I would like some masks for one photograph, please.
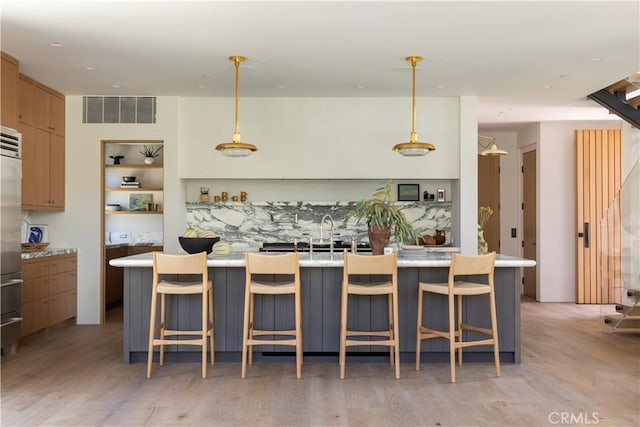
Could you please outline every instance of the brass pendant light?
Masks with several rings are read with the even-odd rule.
[[[429,143],[419,142],[417,139],[417,134],[415,130],[415,80],[416,64],[422,60],[422,56],[410,56],[405,59],[410,63],[412,68],[413,81],[412,96],[412,128],[409,142],[398,143],[393,147],[393,151],[399,152],[402,156],[423,156],[427,154],[431,151],[435,150],[435,146]]]
[[[251,154],[252,152],[257,151],[257,147],[252,144],[242,142],[241,139],[238,126],[239,118],[239,65],[247,59],[242,56],[232,56],[228,59],[234,63],[235,67],[235,129],[233,135],[233,141],[228,143],[222,143],[216,146],[216,150],[221,151],[223,155],[230,157],[245,157]]]
[[[484,150],[478,154],[484,156],[500,156],[509,154],[505,150],[499,149],[496,145],[494,136],[492,137],[482,135],[478,135],[479,138],[486,139],[490,140],[488,145],[480,144]]]

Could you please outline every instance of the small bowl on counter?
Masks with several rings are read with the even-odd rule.
[[[135,182],[136,180],[136,176],[123,176],[122,178],[123,182],[127,182],[127,183],[131,182]]]

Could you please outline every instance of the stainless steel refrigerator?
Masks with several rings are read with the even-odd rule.
[[[21,290],[22,286],[21,267],[21,182],[22,179],[21,156],[22,141],[20,133],[13,129],[1,125],[0,130],[0,272],[1,279],[0,284],[1,326],[0,332],[2,354],[15,353],[20,336],[22,320],[21,313]]]

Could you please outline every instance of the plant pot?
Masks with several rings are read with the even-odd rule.
[[[384,247],[388,246],[390,238],[390,232],[391,228],[390,225],[383,227],[368,225],[368,232],[369,240],[373,256],[374,255],[382,255],[384,252]]]
[[[150,165],[155,163],[155,158],[153,157],[145,157],[144,162],[144,164]]]

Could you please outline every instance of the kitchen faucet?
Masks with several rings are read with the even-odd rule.
[[[330,236],[329,241],[332,242],[334,227],[334,221],[331,215],[329,214],[325,214],[322,218],[321,222],[320,223],[320,244],[324,243],[323,242],[323,226],[324,222],[328,219],[330,222],[331,229],[330,230]]]

